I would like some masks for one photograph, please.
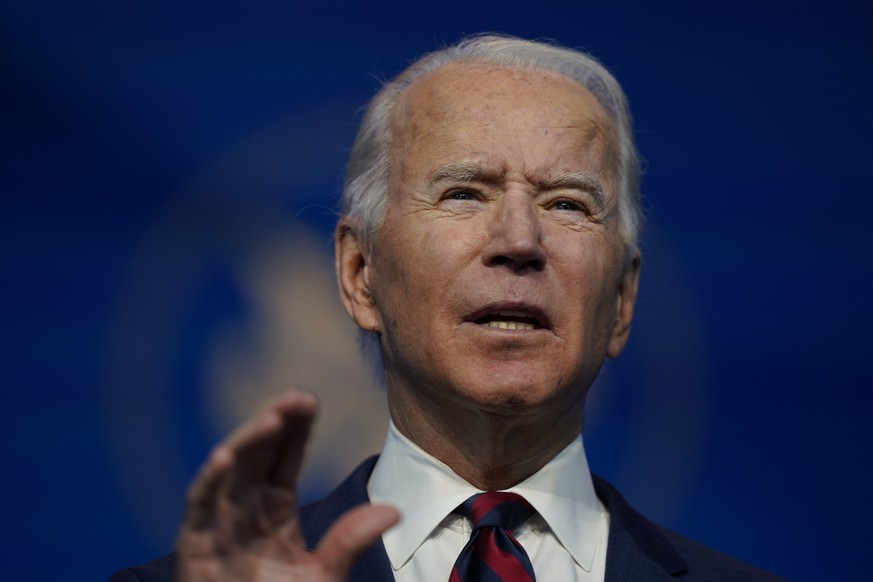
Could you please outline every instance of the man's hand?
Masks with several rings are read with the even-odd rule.
[[[316,409],[316,400],[310,393],[292,392],[273,401],[216,447],[194,481],[189,492],[185,519],[178,540],[177,580],[184,582],[263,582],[275,580],[337,581],[344,580],[355,558],[375,542],[382,533],[398,521],[399,515],[393,508],[382,506],[361,506],[347,513],[332,526],[314,551],[308,551],[299,528],[296,482],[310,428]]]

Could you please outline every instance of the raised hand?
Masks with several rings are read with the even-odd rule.
[[[273,401],[214,448],[189,490],[186,514],[178,539],[176,580],[183,582],[335,581],[344,580],[355,558],[377,540],[382,533],[398,521],[399,515],[393,508],[382,506],[361,506],[347,513],[333,525],[314,551],[307,550],[299,528],[296,483],[316,406],[316,399],[306,392],[291,392]]]

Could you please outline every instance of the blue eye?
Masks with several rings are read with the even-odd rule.
[[[447,199],[456,200],[476,200],[475,194],[469,191],[461,190],[457,191],[451,192],[446,196]]]

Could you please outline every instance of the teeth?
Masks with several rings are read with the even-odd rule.
[[[487,324],[488,327],[508,330],[534,330],[534,324],[520,322],[508,321],[489,321]],[[502,312],[499,315],[512,315],[514,314]]]

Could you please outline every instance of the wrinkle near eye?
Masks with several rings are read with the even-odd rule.
[[[585,172],[563,174],[551,180],[544,184],[541,184],[541,188],[548,190],[575,190],[590,198],[593,205],[592,214],[603,212],[605,208],[605,201],[604,190],[601,182],[595,175]]]

